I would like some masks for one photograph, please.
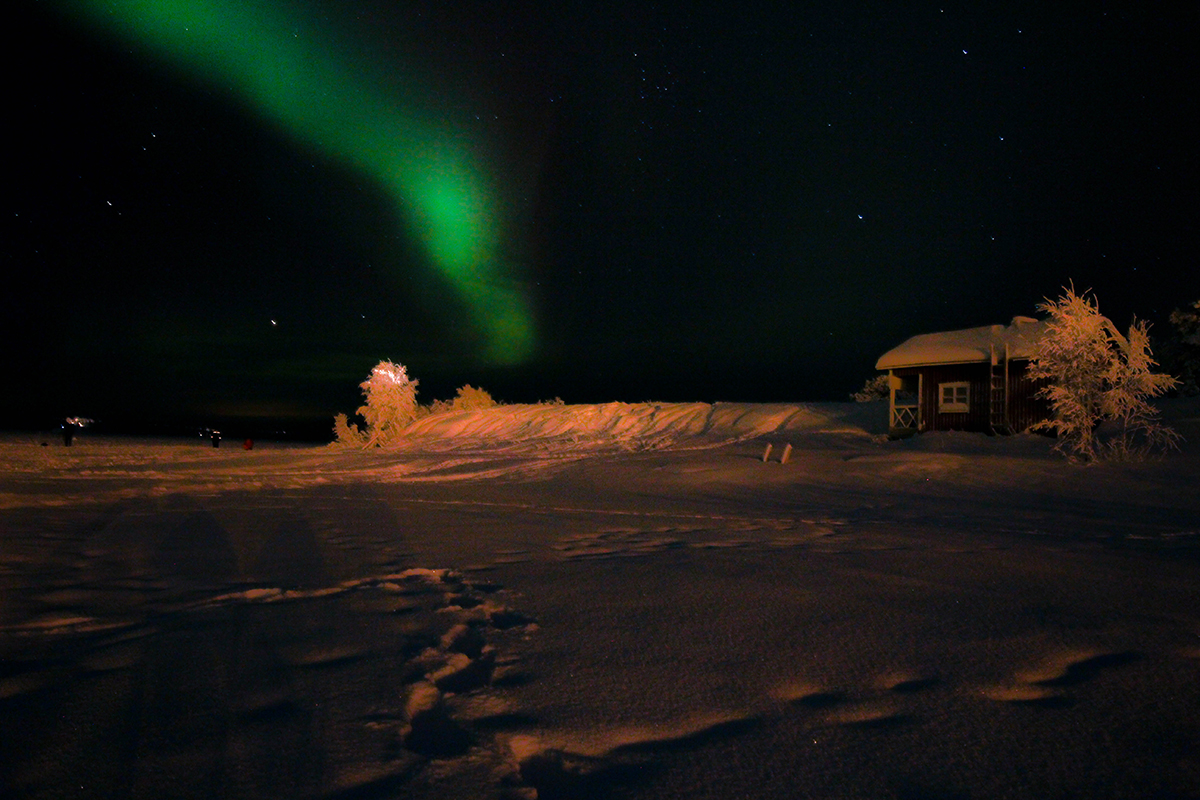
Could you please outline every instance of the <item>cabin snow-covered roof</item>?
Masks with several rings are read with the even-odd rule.
[[[1014,317],[1010,325],[995,325],[952,331],[917,335],[883,354],[876,363],[876,369],[883,370],[918,366],[990,362],[993,345],[1002,358],[1006,344],[1009,359],[1027,359],[1032,356],[1037,343],[1045,332],[1045,322],[1027,317]]]

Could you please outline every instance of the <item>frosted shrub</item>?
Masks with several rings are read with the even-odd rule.
[[[418,417],[434,414],[484,409],[496,407],[500,404],[485,390],[465,385],[456,390],[456,396],[450,400],[435,400],[427,406],[418,407],[417,412]]]
[[[455,399],[451,402],[451,410],[460,411],[467,411],[491,408],[499,405],[486,390],[465,385],[457,390]]]
[[[1174,446],[1178,435],[1158,422],[1157,412],[1146,399],[1163,394],[1177,383],[1171,376],[1152,373],[1149,369],[1156,364],[1150,351],[1147,323],[1135,320],[1124,337],[1107,317],[1100,315],[1095,297],[1076,294],[1072,285],[1060,299],[1039,304],[1039,309],[1048,313],[1045,336],[1041,340],[1030,363],[1029,377],[1049,381],[1041,394],[1049,399],[1055,417],[1035,425],[1032,429],[1051,430],[1060,438],[1056,448],[1074,459],[1090,461],[1106,456],[1119,457],[1141,456],[1153,448]],[[1108,419],[1117,424],[1117,436],[1102,446],[1095,435],[1099,426]]]
[[[354,423],[350,423],[346,414],[338,413],[335,417],[333,430],[335,438],[334,444],[347,447],[363,447],[366,437],[365,432],[361,430]]]
[[[849,396],[856,402],[869,402],[889,398],[890,394],[888,374],[880,374],[866,380],[862,388]]]

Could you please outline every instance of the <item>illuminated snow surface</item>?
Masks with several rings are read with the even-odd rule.
[[[205,442],[80,438],[70,450],[51,438],[11,434],[0,443],[0,794],[5,797],[440,798],[803,798],[1184,797],[1200,792],[1200,408],[1181,400],[1163,407],[1189,443],[1163,460],[1082,467],[1065,464],[1046,439],[947,433],[888,443],[882,405],[516,406],[422,420],[403,449],[365,452],[259,442],[252,451]]]

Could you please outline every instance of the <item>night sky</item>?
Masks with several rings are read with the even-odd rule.
[[[793,401],[843,399],[871,375],[878,355],[913,334],[1009,321],[1068,283],[1095,290],[1102,311],[1123,326],[1136,313],[1167,333],[1166,314],[1200,295],[1197,254],[1195,42],[1200,41],[1196,4],[957,4],[857,3],[592,4],[181,0],[18,2],[6,30],[8,150],[1,428],[41,427],[72,414],[127,427],[218,423],[260,432],[277,427],[325,431],[334,412],[355,410],[359,383],[382,358],[407,364],[427,402],[470,382],[507,401]]]

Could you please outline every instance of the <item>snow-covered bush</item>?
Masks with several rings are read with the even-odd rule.
[[[890,395],[889,379],[887,374],[880,374],[866,380],[861,389],[849,396],[856,402],[869,402],[882,399],[888,399]]]
[[[341,446],[354,447],[363,447],[367,436],[356,424],[349,422],[347,415],[339,412],[335,415],[334,426],[334,444]]]
[[[491,408],[498,405],[497,401],[485,390],[468,385],[464,385],[457,390],[455,398],[451,402],[451,410],[458,411],[467,411]]]
[[[422,417],[433,414],[484,409],[495,407],[500,404],[485,390],[468,385],[464,385],[457,390],[455,398],[448,400],[436,400],[426,406],[417,407],[417,416]]]
[[[1049,399],[1054,414],[1053,419],[1036,424],[1033,429],[1050,430],[1059,436],[1057,448],[1073,458],[1090,461],[1105,457],[1139,457],[1154,449],[1174,446],[1178,436],[1159,422],[1156,410],[1146,400],[1162,394],[1178,383],[1172,376],[1150,372],[1155,363],[1150,347],[1147,322],[1135,320],[1124,336],[1108,318],[1100,314],[1095,297],[1076,294],[1073,286],[1064,288],[1064,296],[1038,306],[1047,313],[1046,332],[1038,344],[1029,369],[1030,377],[1049,381],[1041,394]],[[1099,425],[1108,420],[1116,425],[1116,435],[1102,443],[1097,437]]]

